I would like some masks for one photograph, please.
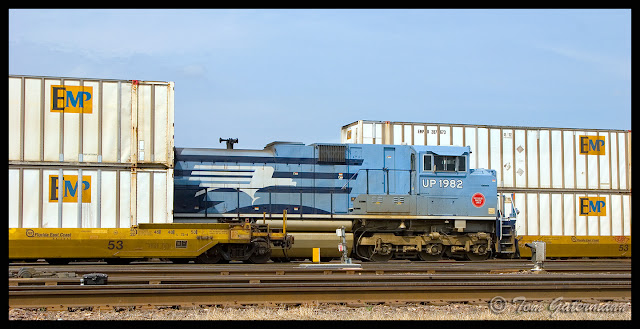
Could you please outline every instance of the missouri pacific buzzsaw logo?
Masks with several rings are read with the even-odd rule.
[[[69,86],[53,85],[51,88],[51,112],[68,113],[86,113],[84,114],[92,113],[93,91],[93,87],[87,86]]]

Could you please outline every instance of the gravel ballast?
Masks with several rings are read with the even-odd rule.
[[[244,320],[399,320],[631,320],[631,303],[616,303],[576,304],[565,303],[562,307],[541,303],[510,304],[498,314],[485,305],[451,304],[441,306],[429,305],[405,305],[399,306],[377,305],[354,307],[342,305],[310,305],[268,307],[256,306],[234,307],[204,307],[175,309],[171,308],[157,309],[92,310],[82,309],[71,311],[46,311],[34,309],[9,309],[9,320]]]

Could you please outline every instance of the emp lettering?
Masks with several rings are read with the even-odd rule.
[[[78,203],[78,175],[63,175],[63,181],[61,185],[59,182],[59,175],[49,175],[50,190],[49,202],[58,202],[58,195],[60,186],[64,187],[63,188],[62,202]],[[82,176],[82,203],[91,203],[91,176]]]
[[[580,145],[580,154],[585,155],[605,155],[605,136],[579,136]]]
[[[422,186],[426,188],[438,187],[439,188],[459,188],[459,189],[463,188],[463,181],[459,179],[458,180],[452,179],[438,179],[440,180],[432,179],[422,179]]]
[[[580,197],[579,202],[580,216],[606,216],[606,204],[605,197]]]
[[[51,112],[68,113],[92,113],[92,94],[93,96],[92,87],[86,86],[62,86],[59,85],[55,86],[51,86]]]

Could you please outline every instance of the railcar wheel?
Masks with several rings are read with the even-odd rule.
[[[44,259],[51,265],[67,265],[70,261],[70,259],[60,258],[51,258],[49,259]]]
[[[271,249],[268,242],[264,239],[257,239],[252,243],[256,246],[254,252],[250,255],[248,260],[252,263],[257,264],[262,264],[268,262],[271,257]]]
[[[131,259],[119,258],[108,258],[110,259],[105,259],[106,263],[110,265],[128,265],[131,261]]]
[[[214,264],[219,262],[222,258],[222,254],[220,252],[217,245],[197,257],[196,259],[196,263],[210,264]]]

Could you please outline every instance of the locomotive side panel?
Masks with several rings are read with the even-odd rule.
[[[261,151],[177,149],[175,184],[176,188],[176,217],[185,218],[203,217],[208,218],[223,218],[241,214],[256,215],[281,213],[284,209],[290,214],[316,214],[347,213],[349,206],[348,194],[352,188],[343,186],[349,179],[349,164],[344,158],[341,162],[320,160],[314,146],[294,145],[276,146]],[[254,152],[260,152],[258,157]]]

